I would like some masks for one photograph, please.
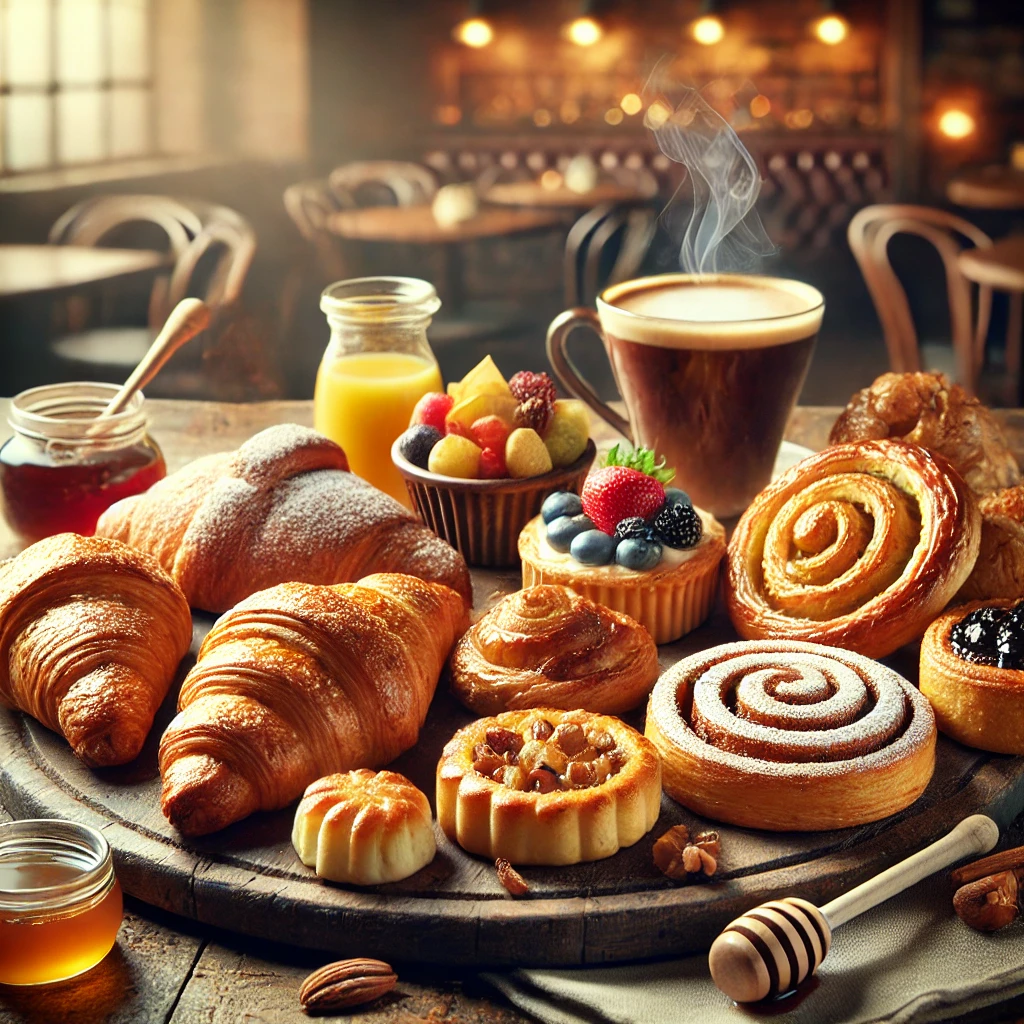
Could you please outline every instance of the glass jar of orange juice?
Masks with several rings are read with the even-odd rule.
[[[407,427],[415,404],[425,393],[443,390],[440,371],[425,332],[440,304],[434,285],[414,278],[379,277],[353,279],[332,284],[322,292],[320,305],[331,329],[331,337],[318,372],[314,400],[314,427],[339,444],[347,454],[351,470],[407,505],[411,505],[402,477],[391,461],[390,450],[393,443]]]

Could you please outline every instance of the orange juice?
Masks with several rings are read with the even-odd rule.
[[[362,352],[325,359],[318,372],[314,402],[315,428],[339,444],[345,450],[352,471],[409,506],[410,502],[404,482],[391,460],[390,449],[396,438],[407,429],[412,411],[417,401],[427,392],[444,390],[437,362],[412,354],[397,352]]]

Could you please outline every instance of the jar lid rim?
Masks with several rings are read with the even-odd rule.
[[[395,276],[374,276],[337,281],[327,286],[321,293],[320,308],[326,315],[364,319],[370,316],[409,317],[432,316],[441,306],[434,284],[418,278]]]
[[[94,403],[99,413],[119,390],[119,385],[102,382],[75,381],[43,385],[24,390],[12,398],[8,413],[8,422],[13,429],[20,431],[34,431],[43,436],[56,425],[65,430],[95,428],[98,415],[76,416],[57,416],[34,410],[43,403],[52,408],[62,403]],[[145,397],[141,390],[135,392],[121,411],[104,418],[104,429],[94,431],[96,437],[101,439],[124,431],[137,429],[144,414]]]

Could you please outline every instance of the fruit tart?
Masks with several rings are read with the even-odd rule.
[[[709,615],[714,602],[720,565],[726,551],[724,527],[709,513],[694,506],[684,491],[666,486],[674,472],[666,470],[651,451],[616,445],[586,478],[580,496],[570,492],[553,493],[541,507],[541,514],[528,523],[518,538],[524,587],[557,583],[642,623],[658,644],[670,642],[698,627]]]
[[[653,744],[617,718],[588,712],[544,708],[512,711],[477,720],[458,731],[445,747],[437,769],[437,817],[442,830],[467,851],[492,859],[502,857],[515,864],[565,865],[605,858],[638,841],[654,826],[660,812],[661,765]]]

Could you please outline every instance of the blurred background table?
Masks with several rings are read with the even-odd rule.
[[[154,270],[166,264],[166,256],[158,251],[62,245],[6,245],[0,245],[0,298],[17,297],[44,292],[58,291],[121,278]]]
[[[950,201],[960,206],[976,209],[993,210],[1015,210],[1024,209],[1024,171],[1008,166],[994,165],[988,167],[960,172],[953,176],[947,184],[946,194]]]
[[[653,194],[651,189],[640,184],[632,184],[609,181],[598,182],[593,188],[583,192],[576,192],[561,184],[554,188],[546,187],[540,180],[524,180],[494,184],[484,191],[482,198],[488,203],[516,207],[584,210],[606,203],[619,204],[641,202],[651,199]]]

